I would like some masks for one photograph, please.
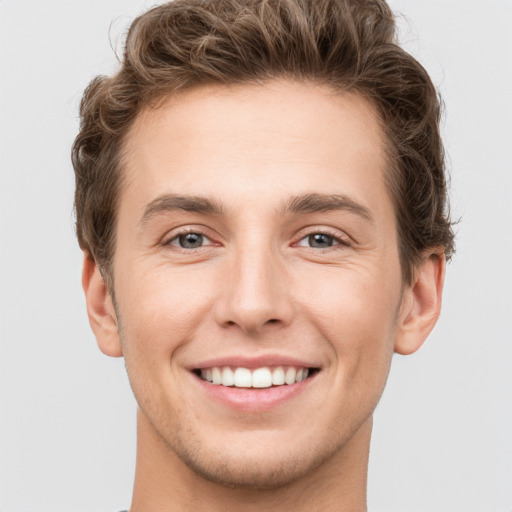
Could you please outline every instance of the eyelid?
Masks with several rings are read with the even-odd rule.
[[[169,246],[176,247],[177,249],[189,252],[194,250],[198,250],[204,247],[217,245],[207,233],[206,235],[206,230],[201,228],[197,228],[193,226],[186,226],[174,229],[169,232],[165,234],[160,243],[163,246]],[[183,248],[178,245],[171,243],[179,238],[179,237],[188,234],[196,234],[201,235],[211,243],[203,245],[201,247],[193,249],[189,249]]]
[[[322,250],[328,250],[333,248],[331,247],[341,246],[348,247],[352,245],[351,239],[348,235],[344,235],[340,234],[340,232],[323,227],[321,228],[315,228],[313,227],[305,233],[302,234],[296,245],[303,240],[311,235],[320,234],[328,236],[334,239],[337,244]],[[317,251],[323,249],[314,248],[310,248]]]
[[[190,225],[174,229],[164,235],[160,244],[164,246],[171,246],[181,250],[189,252],[195,250],[199,250],[205,247],[219,245],[206,233],[206,229]],[[333,238],[337,245],[324,249],[325,251],[337,246],[343,246],[347,247],[352,245],[352,241],[349,235],[343,234],[336,230],[324,227],[317,227],[311,226],[307,231],[302,233],[297,241],[292,245],[297,245],[303,240],[311,235],[322,234]],[[201,235],[210,242],[194,249],[185,249],[176,244],[170,243],[180,238],[178,237],[191,233]],[[318,248],[310,248],[316,251],[323,250]]]

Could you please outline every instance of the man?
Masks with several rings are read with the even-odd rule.
[[[81,127],[72,152],[76,176],[77,235],[84,254],[83,284],[90,322],[101,350],[109,356],[124,357],[129,379],[139,406],[137,425],[137,463],[131,512],[218,510],[366,511],[366,477],[373,413],[384,387],[393,353],[411,354],[421,346],[439,317],[445,265],[453,250],[453,234],[445,209],[446,195],[437,93],[423,68],[395,44],[393,15],[384,1],[338,0],[178,0],[155,8],[135,20],[128,34],[122,67],[114,77],[98,77],[88,86],[81,104]]]

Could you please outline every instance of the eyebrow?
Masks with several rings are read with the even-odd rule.
[[[165,194],[152,201],[147,205],[139,223],[143,224],[153,217],[166,212],[179,210],[207,215],[222,215],[224,211],[222,205],[213,200],[206,197],[187,195],[187,196],[171,194]]]
[[[362,217],[366,220],[373,222],[373,218],[370,212],[370,210],[352,198],[346,195],[336,194],[326,194],[312,193],[293,197],[288,201],[281,211],[283,215],[289,213],[297,214],[298,213],[309,213],[344,210]]]
[[[310,193],[290,198],[280,209],[280,215],[334,211],[344,210],[362,217],[366,220],[373,222],[373,218],[368,208],[346,195]],[[179,210],[206,215],[224,215],[224,209],[221,203],[207,197],[200,196],[186,195],[165,194],[158,197],[147,205],[139,223],[144,224],[153,217],[167,212]]]

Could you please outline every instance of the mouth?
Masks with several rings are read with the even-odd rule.
[[[193,372],[202,380],[211,384],[225,387],[246,389],[250,388],[259,389],[263,389],[294,385],[312,377],[319,372],[319,368],[312,368],[296,366],[279,366],[271,367],[267,366],[251,369],[243,367],[219,366],[193,369]]]

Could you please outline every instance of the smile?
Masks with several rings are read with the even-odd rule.
[[[308,378],[308,376],[317,370],[313,368],[298,367],[290,366],[264,367],[251,369],[240,367],[233,368],[228,366],[220,367],[215,366],[210,368],[204,368],[195,371],[201,379],[215,385],[219,385],[227,387],[244,388],[269,388],[275,386],[291,385],[297,383],[299,383]]]

